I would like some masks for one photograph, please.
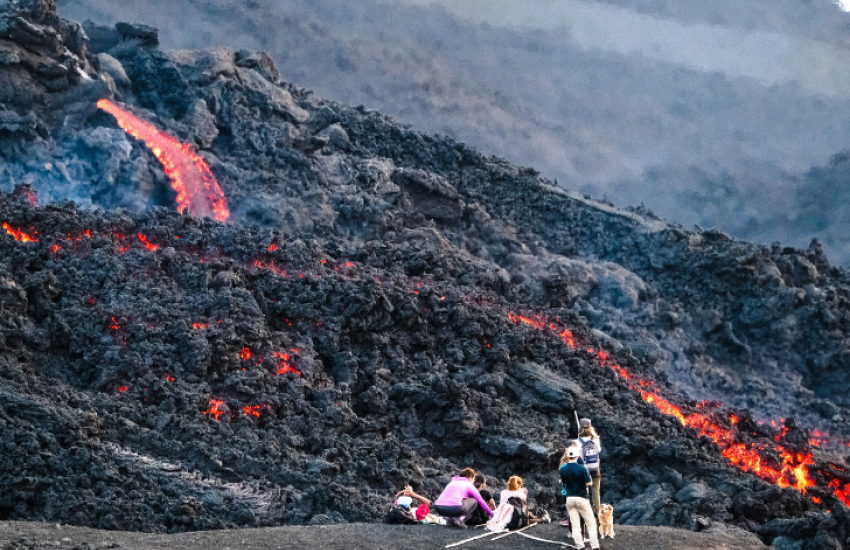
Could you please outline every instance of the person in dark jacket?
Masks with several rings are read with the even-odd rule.
[[[570,518],[572,539],[579,548],[584,546],[580,525],[580,518],[585,521],[590,541],[590,548],[594,550],[599,549],[597,523],[588,496],[588,487],[592,486],[591,476],[586,467],[577,463],[577,459],[581,456],[581,448],[572,446],[567,448],[565,453],[561,460],[561,465],[559,469],[559,475],[566,494],[566,508]]]

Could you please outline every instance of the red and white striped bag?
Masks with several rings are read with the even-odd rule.
[[[486,528],[493,532],[499,532],[508,531],[507,526],[510,522],[515,508],[510,504],[504,503],[497,507],[492,517],[487,523]]]

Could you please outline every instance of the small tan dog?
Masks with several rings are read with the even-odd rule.
[[[604,538],[607,536],[613,539],[615,535],[613,527],[613,507],[609,504],[603,504],[600,506],[599,519],[600,524],[599,527],[600,538]]]

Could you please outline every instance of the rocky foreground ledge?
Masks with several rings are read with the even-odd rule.
[[[460,530],[434,526],[393,526],[382,524],[355,523],[321,526],[294,526],[271,528],[227,530],[168,535],[107,531],[37,522],[0,522],[0,550],[31,550],[45,548],[59,548],[85,550],[112,548],[141,550],[197,548],[218,549],[282,549],[287,548],[310,549],[395,549],[399,548],[442,549],[447,545],[483,533],[480,529]],[[602,550],[746,550],[766,548],[755,535],[739,529],[717,525],[700,533],[664,527],[615,526],[616,538],[602,540]],[[457,547],[464,550],[510,548],[566,548],[513,535],[509,538],[492,542],[488,537]],[[556,524],[535,526],[528,534],[545,539],[571,543],[567,530]]]

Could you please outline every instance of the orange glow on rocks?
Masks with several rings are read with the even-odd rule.
[[[160,246],[155,244],[150,243],[145,235],[141,233],[137,234],[138,239],[142,242],[145,248],[151,251],[156,251]]]
[[[272,251],[272,252],[277,250],[278,248],[279,247],[275,244],[272,244],[268,247],[268,251]]]
[[[246,416],[249,415],[254,417],[259,418],[265,410],[271,410],[271,407],[268,405],[254,405],[250,406],[243,406],[243,412]]]
[[[202,323],[197,322],[193,323],[193,329],[197,330],[201,330],[209,327],[209,323]]]
[[[130,386],[119,386],[118,389],[118,391],[122,393],[128,391],[129,387]]]
[[[28,234],[21,230],[17,228],[12,227],[5,221],[2,226],[6,233],[12,236],[16,240],[20,242],[38,242],[38,238],[32,236],[38,233],[33,231],[33,235]]]
[[[190,145],[181,143],[172,137],[107,100],[103,99],[97,102],[97,107],[114,116],[119,126],[126,132],[135,138],[143,141],[161,163],[177,195],[178,211],[188,208],[193,215],[200,217],[208,216],[225,223],[230,214],[224,194],[204,159],[197,154]]]
[[[240,352],[240,358],[243,360],[250,360],[253,355],[249,347],[243,347]]]
[[[210,399],[209,405],[206,411],[203,411],[203,414],[211,416],[217,421],[219,421],[220,417],[226,413],[221,409],[224,403],[223,400]]]
[[[279,363],[277,374],[280,375],[292,372],[296,374],[300,377],[304,375],[296,368],[289,363],[291,356],[283,352],[274,352],[273,356],[278,359]]]

